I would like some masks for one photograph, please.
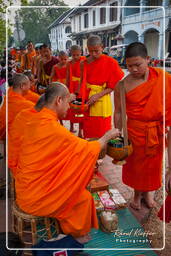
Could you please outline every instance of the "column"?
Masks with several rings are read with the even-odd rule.
[[[138,35],[138,40],[139,42],[144,43],[144,34],[140,34],[142,35]]]
[[[163,51],[163,33],[160,33],[159,35],[159,39],[158,52],[158,57],[159,59],[163,59],[165,56],[164,57],[165,53]]]
[[[165,7],[169,6],[169,0],[163,0],[162,6]]]

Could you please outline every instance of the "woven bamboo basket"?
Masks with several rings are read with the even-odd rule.
[[[88,110],[88,104],[84,103],[86,104],[82,104],[82,100],[80,99],[76,99],[76,100],[71,102],[70,105],[71,109],[72,109],[77,113],[82,113]]]
[[[47,87],[39,84],[37,86],[37,91],[40,95],[41,94],[45,93],[45,91]]]
[[[126,158],[132,154],[133,150],[132,144],[129,141],[129,144],[125,146],[124,145],[120,148],[116,147],[113,146],[115,145],[111,145],[110,141],[107,146],[107,155],[113,158],[113,163],[117,163],[116,162],[125,160]]]

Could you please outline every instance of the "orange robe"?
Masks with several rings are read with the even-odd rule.
[[[86,59],[86,57],[85,56],[81,56],[79,60],[73,63],[71,60],[69,63],[69,72],[70,76],[69,87],[70,93],[75,93],[75,92],[78,88],[79,83],[80,79],[80,63],[81,61]]]
[[[27,123],[31,118],[32,114],[37,113],[37,111],[33,108],[29,108],[21,111],[17,114],[10,128],[8,135],[8,166],[11,170],[13,172],[14,178],[15,176],[16,169],[18,162],[18,158],[20,150],[21,143],[26,125]]]
[[[64,67],[59,67],[58,65],[54,65],[54,68],[53,66],[55,73],[55,74],[52,78],[52,82],[60,82],[64,84],[66,84],[66,66]]]
[[[81,56],[79,60],[73,63],[71,60],[69,63],[69,89],[70,93],[75,93],[77,91],[80,81],[80,75],[81,77],[80,70],[80,63],[81,61],[86,59],[86,57],[85,56]],[[70,118],[71,122],[76,123],[82,123],[83,121],[83,117],[85,116],[79,117],[78,118],[78,113],[76,112],[72,109],[70,109]],[[80,97],[81,99],[81,94]]]
[[[22,59],[21,64],[21,69],[24,70],[31,70],[32,68],[33,61],[33,57],[36,56],[36,51],[34,50],[30,52],[23,55],[23,59],[22,57],[21,61]]]
[[[23,109],[29,108],[34,106],[34,104],[30,101],[26,100],[23,96],[13,91],[11,87],[8,92],[8,132],[10,129],[11,125],[15,118],[18,113]],[[6,96],[5,96],[3,105],[2,106],[0,109],[0,139],[5,139],[6,129]]]
[[[100,145],[98,141],[89,142],[75,136],[71,133],[57,121],[57,115],[51,110],[44,107],[41,111],[36,113],[26,125],[22,141],[15,178],[17,202],[21,209],[30,214],[41,216],[50,216],[58,219],[64,233],[73,235],[74,237],[85,235],[93,227],[98,229],[98,223],[93,199],[91,195],[86,189],[86,187],[93,175],[94,167],[100,151]]]
[[[30,90],[28,92],[24,97],[26,99],[33,102],[33,103],[37,103],[38,99],[39,101],[40,95]]]
[[[143,191],[151,191],[159,189],[161,185],[162,164],[163,150],[163,130],[164,126],[163,120],[164,116],[163,94],[163,70],[155,68],[150,68],[149,78],[148,81],[138,86],[126,94],[126,108],[128,120],[128,135],[133,147],[133,154],[127,158],[127,162],[123,167],[123,182],[136,190]],[[171,76],[167,73],[165,73],[166,79],[166,125],[171,125]]]
[[[110,57],[102,54],[99,59],[97,59],[92,62],[88,64],[87,61],[84,61],[84,72],[83,77],[82,92],[82,96],[83,98],[84,88],[84,82],[86,82],[87,87],[87,83],[91,85],[97,85],[100,87],[104,85],[106,82],[106,88],[104,89],[109,88],[114,89],[115,86],[119,80],[121,80],[124,75],[123,71],[122,70],[119,66],[117,61]],[[111,129],[111,115],[106,117],[100,116],[90,116],[90,112],[87,112],[84,119],[83,126],[84,137],[87,138],[98,138],[104,135],[107,131]],[[88,99],[91,90],[87,88],[86,94],[86,99]]]

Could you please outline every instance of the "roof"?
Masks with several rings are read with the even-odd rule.
[[[75,8],[74,12],[70,15],[68,16],[73,16],[73,15],[81,13],[85,11],[87,11],[87,7],[86,6],[96,6],[101,3],[106,2],[105,0],[90,0],[88,1],[82,5],[79,6],[82,8]],[[85,5],[85,8],[82,7],[84,7]]]
[[[70,14],[74,11],[75,8],[71,8],[73,9],[70,9],[60,15],[53,23],[49,25],[48,29],[49,29],[56,26],[57,25],[61,23],[67,18],[68,18]]]
[[[102,27],[94,29],[84,31],[77,33],[71,33],[70,37],[71,36],[79,37],[80,35],[84,35],[86,34],[100,32],[104,32],[108,30],[110,30],[114,32],[116,28],[119,28],[117,27],[121,24],[119,23],[117,24],[105,27],[102,28]]]

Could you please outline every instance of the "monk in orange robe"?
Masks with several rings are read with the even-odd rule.
[[[115,126],[120,129],[122,128],[121,119],[121,108],[119,87],[124,85],[126,96],[126,111],[128,119],[127,121],[128,131],[128,136],[133,146],[133,154],[127,158],[126,163],[123,167],[123,182],[134,189],[134,197],[131,206],[137,210],[141,209],[141,199],[143,198],[149,208],[154,207],[155,203],[151,191],[155,191],[161,187],[163,147],[163,128],[166,126],[171,125],[171,102],[170,103],[171,95],[171,77],[169,74],[158,68],[147,67],[149,60],[147,56],[147,50],[144,44],[137,42],[128,45],[125,55],[127,66],[130,73],[116,87],[114,100],[115,106],[115,112],[114,116],[115,122]],[[166,124],[164,124],[163,83],[164,77],[166,82]]]
[[[14,120],[15,116],[23,109],[29,108],[35,105],[31,102],[32,101],[26,100],[24,96],[28,93],[30,86],[30,82],[28,78],[25,75],[21,74],[15,74],[13,78],[13,84],[12,88],[9,89],[8,94],[8,110],[7,108],[8,114],[8,132],[10,129],[11,125]],[[4,102],[1,108],[0,109],[0,139],[5,139],[6,129],[6,98],[5,96]]]
[[[27,51],[23,56],[21,60],[21,68],[24,72],[26,70],[30,70],[32,69],[33,61],[33,57],[36,56],[36,52],[32,43],[33,42],[29,42],[27,46]]]
[[[81,63],[81,68],[82,72],[81,77],[81,83],[82,98],[87,100],[87,104],[89,105],[89,111],[85,115],[83,123],[83,130],[85,138],[96,138],[100,137],[107,131],[112,128],[111,127],[112,105],[110,95],[118,81],[125,75],[119,66],[117,61],[110,57],[106,55],[102,54],[103,48],[100,36],[95,35],[88,38],[87,42],[87,46],[89,51],[90,56],[86,60]],[[87,94],[85,97],[85,89]]]
[[[45,105],[41,111],[32,115],[30,120],[26,123],[23,136],[19,155],[17,168],[15,173],[16,195],[17,203],[22,210],[33,215],[44,216],[49,216],[57,218],[64,233],[70,234],[79,239],[80,242],[84,240],[92,227],[98,228],[98,223],[93,199],[91,195],[86,189],[86,187],[92,177],[94,170],[94,166],[98,157],[100,150],[105,147],[109,139],[119,135],[113,130],[109,131],[101,138],[97,141],[89,142],[77,137],[71,133],[59,123],[58,118],[63,118],[66,114],[69,107],[70,94],[66,86],[58,82],[50,85],[45,93]]]
[[[59,63],[53,66],[50,79],[51,82],[60,82],[64,84],[66,84],[67,71],[67,67],[68,57],[67,53],[63,51],[60,51],[58,55]],[[70,120],[71,118],[71,110],[69,109],[66,116],[64,120]],[[72,126],[70,126],[70,131],[73,132]],[[63,124],[61,119],[61,124]]]
[[[36,79],[34,79],[34,76],[31,71],[28,71],[24,72],[24,74],[25,75],[29,78],[30,84],[30,89],[26,95],[25,94],[25,98],[35,103],[37,103],[37,102],[40,97],[41,96],[34,91],[36,91],[36,87],[35,82],[36,84]]]
[[[60,63],[58,63],[52,67],[51,77],[50,78],[50,82],[62,82],[60,83],[66,84],[66,74],[67,68],[68,56],[66,52],[62,51],[60,51],[58,56],[59,62]]]
[[[72,93],[76,94],[76,93],[78,90],[79,85],[80,81],[80,63],[81,61],[86,59],[86,57],[85,56],[81,56],[81,47],[77,45],[73,45],[70,50],[72,59],[68,62],[67,67],[67,79],[66,84],[69,89],[70,93]],[[73,124],[74,123],[79,123],[79,130],[78,135],[79,137],[83,137],[82,130],[83,130],[83,126],[82,126],[84,116],[82,115],[83,117],[76,117],[76,114],[74,110],[70,109],[71,115],[70,113],[70,118],[71,126],[70,131],[74,131]],[[81,95],[80,95],[76,98],[81,98]]]
[[[16,116],[10,128],[8,135],[8,166],[11,170],[15,178],[15,173],[18,162],[18,158],[20,150],[22,140],[25,127],[27,123],[32,117],[32,115],[36,113],[42,109],[44,105],[45,100],[44,99],[44,93],[39,99],[34,107],[25,109],[19,112]]]

